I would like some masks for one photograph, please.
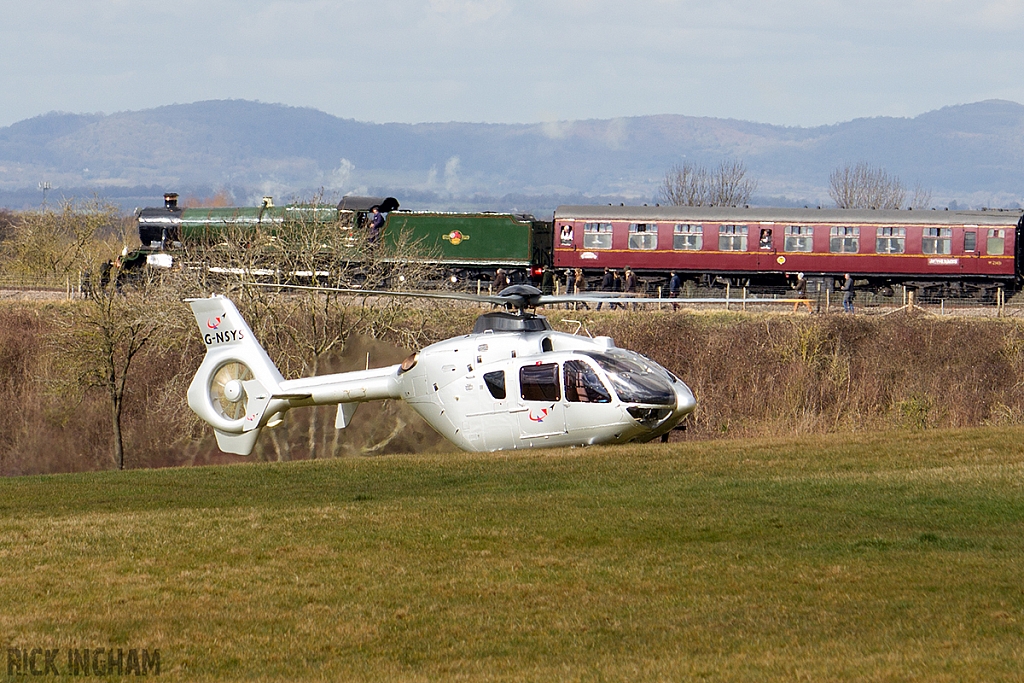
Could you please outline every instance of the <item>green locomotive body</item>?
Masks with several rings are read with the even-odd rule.
[[[436,265],[435,278],[440,281],[490,280],[498,269],[506,271],[513,282],[539,277],[541,267],[552,262],[552,223],[536,220],[530,215],[489,212],[464,213],[398,210],[398,202],[394,198],[346,197],[337,206],[326,204],[293,204],[277,206],[267,197],[259,207],[178,208],[176,195],[167,194],[164,207],[142,209],[137,216],[140,237],[144,252],[176,251],[193,244],[212,246],[230,241],[260,240],[273,243],[282,250],[311,248],[301,238],[307,226],[342,231],[341,240],[331,239],[330,243],[352,249],[345,257],[357,262],[361,257],[361,249],[369,242],[373,208],[378,207],[387,217],[376,239],[387,245],[391,253],[409,252],[408,258],[428,261]]]
[[[384,231],[384,239],[392,241],[401,238],[404,242],[421,245],[426,252],[436,255],[438,264],[460,279],[489,278],[499,267],[516,276],[517,280],[532,276],[531,271],[551,262],[550,235],[552,223],[534,220],[530,215],[491,212],[467,213],[415,211],[397,211],[389,214]]]

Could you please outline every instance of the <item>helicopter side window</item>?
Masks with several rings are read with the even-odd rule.
[[[520,369],[520,382],[521,396],[523,400],[552,402],[560,400],[560,394],[558,378],[558,363],[539,364],[524,366]]]
[[[483,378],[486,385],[493,398],[500,400],[506,399],[505,375],[504,371],[496,371],[483,374]]]
[[[597,403],[610,403],[611,399],[609,392],[604,386],[594,370],[589,364],[578,360],[569,360],[564,365],[564,382],[566,399],[570,402]]]

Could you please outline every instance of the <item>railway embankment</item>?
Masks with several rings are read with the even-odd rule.
[[[685,432],[674,432],[671,439],[701,440],[769,435],[881,432],[1024,423],[1024,322],[1017,319],[942,317],[911,311],[882,316],[740,312],[626,311],[549,311],[549,319],[560,329],[613,337],[618,345],[642,351],[684,379],[694,389],[699,405]],[[0,301],[0,475],[113,469],[110,394],[84,374],[72,376],[75,330],[67,330],[69,303]],[[157,467],[246,461],[219,453],[209,430],[197,422],[185,403],[185,391],[203,353],[190,325],[145,345],[129,369],[122,418],[126,468]],[[331,408],[293,410],[281,427],[266,434],[251,459],[286,460],[308,458],[311,443],[319,457],[367,457],[399,452],[446,451],[451,447],[400,402],[361,405],[351,428],[336,432]],[[408,352],[385,341],[352,338],[343,352],[327,355],[318,366],[321,373],[395,363]],[[467,331],[476,310],[456,310],[420,329],[423,344]],[[297,356],[302,349],[284,345],[273,352]]]

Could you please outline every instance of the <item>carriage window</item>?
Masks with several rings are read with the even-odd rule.
[[[830,227],[830,253],[859,253],[859,227],[837,226]]]
[[[603,403],[609,403],[611,399],[610,394],[601,381],[592,367],[585,362],[577,360],[571,360],[564,363],[564,382],[566,399],[570,402]]]
[[[496,372],[484,373],[483,378],[488,389],[491,394],[495,399],[502,400],[506,399],[505,375],[504,371],[494,371]]]
[[[629,249],[646,250],[653,250],[657,249],[657,224],[653,223],[632,223],[629,227]]]
[[[976,231],[965,231],[964,236],[964,252],[972,252],[976,251],[977,245]]]
[[[703,232],[702,225],[698,224],[678,224],[674,225],[673,250],[699,250],[703,248]]]
[[[989,255],[1003,255],[1005,252],[1005,230],[999,229],[989,229],[985,252]]]
[[[584,243],[583,245],[585,249],[611,249],[612,245],[612,224],[605,222],[596,222],[592,223],[585,223],[584,228]]]
[[[787,226],[784,247],[785,252],[809,252],[813,251],[813,226]]]
[[[948,228],[924,228],[922,240],[922,254],[951,254],[951,239],[952,229]]]
[[[564,224],[560,226],[559,236],[560,246],[571,246],[574,241],[574,232],[572,224]]]
[[[772,245],[772,240],[773,230],[770,228],[763,228],[760,230],[759,247],[761,249],[771,249]]]
[[[560,400],[560,394],[558,378],[558,363],[543,364],[539,364],[524,366],[520,369],[520,386],[522,399],[530,401],[544,401],[551,402]]]
[[[905,252],[905,243],[906,229],[894,227],[881,227],[877,229],[876,244],[876,252],[882,254],[901,254]]]
[[[747,242],[748,226],[744,225],[721,225],[719,228],[719,251],[747,251]]]

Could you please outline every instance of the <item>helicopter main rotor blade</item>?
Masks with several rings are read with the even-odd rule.
[[[509,303],[509,298],[495,295],[478,295],[469,293],[449,292],[429,292],[406,290],[381,290],[342,288],[322,286],[264,283],[252,283],[257,286],[280,289],[287,289],[311,291],[331,292],[361,296],[388,296],[435,299],[458,300],[474,302],[491,303],[497,305],[504,305]]]
[[[253,283],[258,286],[285,289],[331,292],[360,296],[387,296],[464,301],[490,304],[521,309],[570,303],[605,304],[680,304],[723,303],[728,299],[711,297],[699,298],[667,298],[626,296],[613,292],[589,292],[585,294],[565,295],[543,295],[539,289],[529,285],[514,285],[501,291],[509,294],[488,295],[454,292],[436,292],[357,289],[302,285],[263,283]],[[788,303],[805,300],[789,299],[767,299],[747,297],[745,303]],[[741,300],[731,299],[736,302]]]

